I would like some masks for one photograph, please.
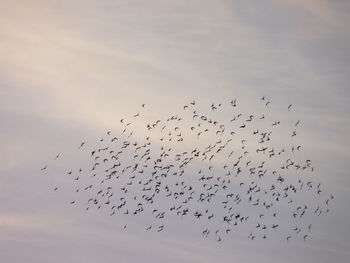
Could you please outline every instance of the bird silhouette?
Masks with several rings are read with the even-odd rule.
[[[143,218],[146,223],[144,229],[160,233],[176,218],[188,218],[194,227],[203,227],[198,231],[203,237],[222,242],[234,233],[233,229],[249,230],[248,240],[267,240],[269,236],[279,232],[283,240],[290,242],[297,240],[296,236],[300,235],[305,242],[311,234],[311,220],[328,213],[334,196],[326,191],[321,183],[314,182],[311,176],[314,171],[311,159],[304,160],[304,148],[297,134],[298,121],[292,120],[292,129],[287,120],[282,122],[273,115],[273,107],[268,109],[270,103],[264,95],[256,102],[263,108],[257,112],[245,111],[237,103],[237,98],[229,99],[226,103],[216,102],[202,106],[198,100],[193,100],[180,108],[181,112],[174,111],[170,116],[144,121],[144,129],[141,133],[138,122],[143,123],[144,110],[133,115],[123,117],[118,123],[122,132],[118,137],[113,137],[111,129],[107,131],[107,136],[88,143],[84,141],[80,144],[78,152],[87,159],[80,165],[74,162],[69,168],[62,168],[68,175],[76,190],[74,194],[82,199],[86,198],[86,202],[75,199],[69,202],[75,209],[82,205],[85,212],[96,209],[112,218],[116,216],[126,218],[130,229],[133,217]],[[55,158],[55,165],[62,161],[59,153]],[[283,219],[283,214],[289,214],[291,221]],[[40,171],[45,171],[49,165],[45,165]],[[288,104],[288,112],[292,109],[292,104]],[[55,191],[64,187],[54,186]],[[293,111],[285,115],[293,117]],[[140,106],[145,109],[145,103]]]

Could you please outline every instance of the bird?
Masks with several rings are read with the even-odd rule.
[[[287,121],[279,121],[274,114],[273,108],[269,109],[268,113],[252,109],[244,110],[235,98],[223,103],[211,102],[208,106],[195,99],[162,119],[155,114],[153,120],[144,120],[144,110],[130,116],[139,117],[130,122],[124,117],[117,123],[123,131],[118,137],[106,137],[90,142],[83,141],[79,147],[79,154],[87,159],[80,158],[70,160],[71,166],[62,168],[67,171],[69,183],[73,183],[73,193],[80,198],[69,202],[75,209],[84,204],[84,210],[108,211],[109,216],[120,214],[131,225],[134,217],[143,217],[147,223],[142,230],[153,230],[161,235],[168,222],[173,221],[172,217],[187,218],[194,228],[207,223],[206,230],[199,230],[199,234],[205,238],[212,236],[218,242],[223,242],[236,231],[249,231],[249,240],[264,241],[271,234],[279,233],[282,239],[288,242],[303,231],[304,220],[308,234],[301,234],[302,240],[307,241],[311,231],[312,220],[327,214],[332,204],[333,194],[329,194],[324,187],[309,176],[314,170],[312,161],[303,157],[307,148],[294,137],[299,131],[296,127],[301,121],[297,119],[291,131]],[[278,209],[283,202],[287,214],[299,225],[289,227]],[[267,108],[270,103],[265,95],[261,99]],[[307,197],[313,201],[317,206],[309,208]],[[87,144],[94,149],[87,151],[82,147]],[[62,188],[58,185],[52,188],[56,191]],[[297,180],[293,173],[297,173],[301,176]],[[293,233],[284,235],[290,228]],[[47,169],[49,163],[40,169]],[[291,103],[288,107],[288,113],[292,107]],[[292,111],[286,115],[293,117]],[[107,131],[107,135],[111,135],[112,131]],[[225,116],[232,116],[228,120]]]
[[[236,102],[237,104],[237,100],[235,98],[234,100],[230,100],[232,101],[230,102],[233,107],[236,107],[237,106]]]
[[[309,224],[308,228],[308,232],[310,232],[312,224]]]

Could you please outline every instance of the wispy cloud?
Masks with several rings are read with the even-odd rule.
[[[113,229],[114,225],[108,218],[96,216],[84,223],[85,215],[63,208],[59,198],[51,196],[46,201],[42,196],[47,194],[41,187],[52,184],[50,178],[40,179],[36,172],[43,161],[52,158],[57,149],[70,151],[77,141],[99,136],[108,129],[118,129],[119,119],[139,112],[141,103],[147,103],[147,113],[139,127],[152,119],[170,115],[193,97],[205,105],[215,101],[223,102],[236,97],[252,111],[259,109],[255,102],[262,95],[270,96],[272,107],[282,119],[287,114],[280,110],[291,102],[295,106],[295,115],[306,120],[303,140],[320,165],[319,178],[338,190],[341,196],[350,197],[345,187],[349,182],[346,172],[349,168],[345,157],[349,157],[349,91],[350,37],[347,22],[350,8],[346,1],[327,1],[323,0],[209,1],[198,0],[182,1],[79,1],[1,1],[0,5],[0,118],[2,126],[0,130],[0,157],[1,185],[0,198],[8,202],[0,211],[0,227],[9,237],[14,233],[36,233],[36,237],[48,233],[49,246],[52,250],[56,245],[78,260],[97,260],[103,254],[108,262],[115,262],[114,253],[115,243],[119,246],[118,251],[125,262],[144,260],[147,256],[162,263],[170,254],[173,261],[190,262],[240,259],[247,262],[256,262],[257,258],[270,262],[286,260],[286,255],[295,261],[319,262],[328,257],[338,256],[339,262],[346,262],[342,257],[348,253],[344,247],[338,247],[339,242],[348,242],[348,229],[342,219],[334,232],[321,223],[319,232],[331,238],[330,251],[322,251],[327,241],[318,239],[311,253],[306,246],[294,247],[272,242],[263,245],[249,244],[237,237],[234,250],[230,245],[216,246],[200,241],[192,245],[193,240],[190,235],[182,239],[176,231],[170,237],[149,236],[145,234],[131,234]],[[35,259],[44,242],[35,243],[24,253]],[[1,258],[11,259],[12,254],[0,249]],[[24,248],[21,243],[10,243],[9,249]],[[24,207],[31,208],[23,212],[8,212]],[[339,200],[338,213],[347,200]],[[80,244],[76,251],[71,247],[75,241]],[[343,212],[341,218],[349,218],[349,212]],[[57,232],[49,230],[53,223]],[[46,215],[51,211],[58,217]],[[105,246],[109,249],[94,250]],[[55,256],[63,252],[55,250]],[[60,236],[59,231],[66,233]]]

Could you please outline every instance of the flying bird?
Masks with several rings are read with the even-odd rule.
[[[280,121],[274,115],[273,108],[264,111],[244,110],[236,98],[222,103],[212,102],[208,105],[201,105],[199,101],[193,100],[178,111],[171,111],[170,116],[163,117],[161,113],[155,114],[154,119],[143,120],[143,114],[137,113],[131,116],[136,117],[133,122],[128,122],[127,118],[120,119],[121,134],[110,139],[102,138],[88,144],[91,149],[83,147],[87,142],[83,141],[79,146],[81,158],[71,160],[71,166],[62,168],[69,175],[67,180],[73,185],[73,194],[80,197],[68,203],[78,210],[81,205],[84,211],[94,209],[109,216],[119,216],[125,218],[130,226],[134,220],[145,223],[144,229],[161,233],[173,218],[188,218],[182,222],[189,222],[193,228],[205,225],[206,229],[199,229],[199,234],[205,238],[211,237],[218,242],[222,242],[238,231],[247,231],[248,240],[262,241],[277,233],[288,242],[296,240],[299,235],[305,242],[311,234],[311,226],[314,220],[328,213],[334,196],[327,193],[323,184],[316,183],[311,175],[315,171],[311,159],[304,159],[307,149],[296,134],[300,119],[290,128],[287,121]],[[284,213],[289,213],[293,225],[288,225],[284,218]],[[259,99],[268,107],[270,103],[265,95]],[[286,114],[285,118],[293,118],[293,112]],[[65,188],[61,186],[54,186],[54,191]],[[282,203],[284,207],[283,213],[278,210]],[[40,169],[47,169],[49,163]],[[288,113],[292,107],[291,103],[288,107]],[[316,206],[310,205],[310,199]],[[107,131],[107,135],[111,135],[111,131]],[[60,153],[54,159],[59,159]],[[79,164],[76,160],[83,160]]]

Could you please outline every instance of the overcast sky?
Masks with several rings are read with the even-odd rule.
[[[0,0],[0,262],[85,262],[285,262],[350,262],[350,178],[349,174],[350,146],[350,29],[349,25],[350,2],[343,0],[261,0],[251,1],[229,0],[124,1],[118,0],[14,0]],[[249,242],[245,237],[238,236],[221,243],[209,241],[181,226],[176,232],[152,233],[137,229],[123,230],[120,223],[98,212],[86,213],[81,209],[72,209],[66,196],[53,193],[51,180],[40,173],[40,168],[59,152],[70,153],[83,141],[98,138],[108,130],[118,128],[120,118],[133,114],[145,102],[150,112],[149,118],[157,118],[157,114],[169,114],[194,98],[204,103],[227,101],[232,98],[238,98],[255,109],[255,102],[264,95],[269,97],[277,115],[278,109],[292,103],[295,114],[303,119],[303,143],[317,170],[317,178],[335,197],[329,215],[317,218],[312,238],[307,242],[285,243],[277,240]]]

